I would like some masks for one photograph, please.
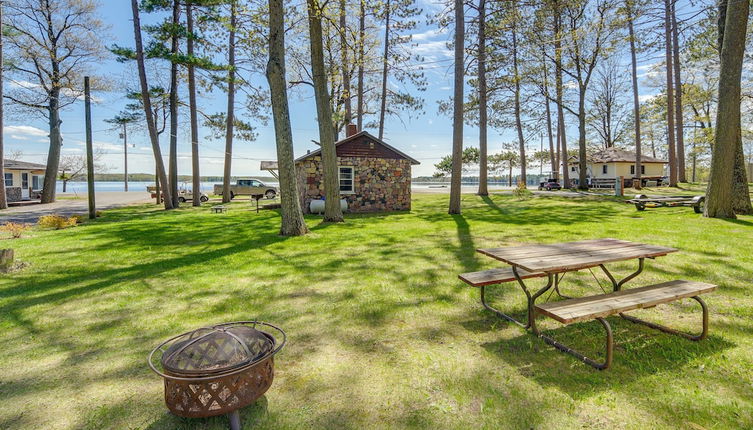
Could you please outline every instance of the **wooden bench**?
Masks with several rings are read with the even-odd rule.
[[[533,328],[535,333],[542,337],[548,343],[563,351],[570,353],[588,364],[603,370],[610,366],[612,359],[613,342],[611,329],[608,323],[604,318],[616,314],[632,322],[643,324],[667,333],[674,334],[696,341],[706,338],[708,330],[708,311],[704,302],[698,296],[715,290],[718,286],[701,282],[678,280],[637,288],[622,290],[607,294],[572,299],[542,304],[533,306],[536,312],[550,317],[563,324],[569,324],[596,319],[603,325],[607,333],[606,357],[603,363],[596,362],[546,336],[539,334],[534,324]],[[684,298],[691,298],[699,302],[703,310],[702,323],[702,330],[700,334],[694,335],[682,332],[657,324],[638,319],[624,314],[624,312],[642,308],[649,308],[661,304],[669,303]]]
[[[219,206],[214,206],[211,208],[214,214],[215,213],[225,213],[227,212],[227,208],[226,206],[218,205]]]
[[[471,286],[480,288],[480,297],[482,305],[487,309],[493,312],[498,316],[506,320],[527,328],[527,326],[514,318],[492,307],[486,302],[485,295],[485,290],[487,286],[516,281],[516,277],[511,266],[506,268],[496,268],[483,271],[466,273],[458,275],[458,278]],[[540,277],[546,277],[547,274],[540,272],[530,272],[523,269],[518,269],[518,273],[521,279],[526,279]]]

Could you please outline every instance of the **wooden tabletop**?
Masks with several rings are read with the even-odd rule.
[[[530,272],[558,273],[594,267],[602,264],[632,259],[657,257],[678,251],[678,249],[608,238],[564,243],[527,245],[497,248],[481,249],[476,250],[481,253],[514,266],[520,267]]]

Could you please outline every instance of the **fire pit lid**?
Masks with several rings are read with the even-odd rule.
[[[165,371],[178,375],[206,375],[220,373],[239,368],[252,363],[268,355],[273,349],[275,345],[274,337],[249,325],[231,323],[201,328],[184,334],[174,339],[162,355],[161,361],[162,367]]]

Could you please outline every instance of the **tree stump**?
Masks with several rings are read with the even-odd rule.
[[[0,272],[6,273],[12,269],[14,262],[14,249],[0,249]]]

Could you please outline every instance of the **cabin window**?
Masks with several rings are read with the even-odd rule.
[[[641,165],[641,174],[645,174],[645,165]]]
[[[339,173],[340,193],[354,193],[354,171],[353,167],[348,167],[341,166],[339,169]]]
[[[635,174],[635,165],[631,165],[630,172],[631,174]],[[645,174],[645,165],[641,165],[641,174]]]
[[[33,175],[32,178],[32,189],[37,190],[38,190],[42,188],[43,177],[38,175]]]
[[[608,165],[604,164],[602,167],[602,174],[607,174],[608,172]]]
[[[8,187],[12,187],[13,185],[13,174],[11,173],[5,173],[4,176],[5,182],[5,186]]]

